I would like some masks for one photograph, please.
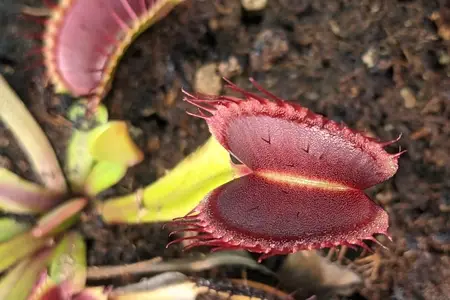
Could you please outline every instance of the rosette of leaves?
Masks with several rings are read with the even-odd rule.
[[[4,168],[0,169],[0,270],[3,275],[0,279],[0,299],[43,299],[60,299],[44,297],[48,288],[57,287],[57,292],[65,295],[63,299],[106,299],[101,289],[86,289],[86,246],[80,234],[75,231],[69,231],[78,220],[81,212],[91,199],[99,193],[115,184],[125,175],[127,168],[140,162],[144,156],[129,136],[126,124],[120,121],[109,121],[105,107],[100,107],[94,115],[86,119],[86,108],[84,102],[77,102],[69,111],[69,119],[74,122],[74,129],[67,153],[66,166],[68,184],[51,145],[44,133],[22,102],[1,76],[0,79],[0,120],[11,132],[25,153],[40,182],[34,183],[26,180]],[[31,215],[35,222],[22,222],[24,215]]]

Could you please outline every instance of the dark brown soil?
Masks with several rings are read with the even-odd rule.
[[[213,62],[228,62],[232,56],[238,62],[239,70],[230,73],[234,82],[245,88],[251,88],[247,78],[251,75],[266,88],[280,97],[293,100],[317,112],[384,140],[394,139],[402,132],[402,139],[389,151],[398,152],[398,145],[409,151],[400,159],[400,170],[394,178],[370,190],[369,194],[390,213],[393,242],[387,244],[389,251],[383,250],[380,274],[374,282],[368,283],[360,292],[364,299],[450,299],[450,120],[450,4],[444,0],[340,0],[272,0],[261,13],[248,13],[242,10],[238,0],[216,0],[212,1],[194,1],[178,8],[169,16],[143,34],[125,54],[116,74],[112,90],[105,100],[112,118],[128,120],[134,136],[146,156],[145,161],[131,170],[124,180],[106,195],[124,194],[153,182],[209,137],[204,123],[185,114],[186,105],[181,100],[180,87],[193,90],[195,73],[202,65]],[[61,117],[72,101],[67,97],[57,97],[46,87],[42,70],[23,71],[35,60],[24,56],[26,52],[40,44],[22,37],[27,32],[39,30],[35,24],[20,19],[18,12],[22,4],[38,6],[37,1],[2,0],[0,4],[0,70],[28,106],[48,135],[60,159],[64,160],[64,149],[70,129]],[[82,226],[89,243],[89,264],[120,264],[158,256],[169,258],[181,255],[177,250],[165,250],[167,232],[161,231],[160,225],[120,226],[106,226],[99,221],[92,219]],[[0,165],[5,166],[28,178],[34,179],[25,160],[4,128],[0,128]]]

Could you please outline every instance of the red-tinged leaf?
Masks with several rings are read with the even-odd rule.
[[[106,295],[103,291],[104,290],[102,287],[96,288],[88,288],[83,290],[78,293],[75,293],[72,284],[68,281],[63,282],[57,285],[47,276],[44,282],[40,283],[40,286],[37,287],[32,295],[28,300],[107,300]]]
[[[83,208],[87,205],[88,201],[86,198],[75,198],[63,204],[51,211],[45,215],[39,220],[37,225],[32,229],[31,234],[37,238],[53,234],[60,231],[64,228],[69,225],[68,222],[72,221]]]
[[[21,178],[15,174],[5,169],[0,168],[0,209],[10,212],[17,213],[37,213],[44,212],[56,205],[61,199],[61,193],[49,190],[27,181]]]
[[[143,160],[143,152],[139,149],[130,136],[127,124],[123,121],[111,121],[95,128],[89,133],[89,140],[88,144],[90,155],[97,161],[107,161],[111,163],[115,163],[122,166],[134,166]],[[114,144],[114,148],[110,146]]]
[[[376,142],[348,128],[298,105],[284,101],[273,102],[245,92],[245,100],[222,96],[211,100],[207,97],[201,98],[188,94],[186,101],[195,104],[213,115],[205,117],[211,132],[224,147],[232,153],[242,162],[254,171],[263,170],[292,174],[310,179],[340,184],[360,189],[365,189],[386,180],[396,173],[398,166],[398,156],[387,153],[383,148],[385,144]]]
[[[71,290],[75,293],[82,291],[85,287],[86,281],[86,246],[82,236],[76,231],[66,233],[59,243],[55,248],[52,258],[49,265],[49,276],[56,284],[60,284],[64,282],[69,285]]]
[[[28,299],[29,300],[69,300],[71,299],[60,286],[56,285],[53,285],[48,287],[42,294],[38,295],[33,295],[32,298]]]
[[[53,300],[66,299],[63,296],[62,291],[60,286],[56,285],[56,283],[51,279],[46,270],[41,273],[41,274],[38,280],[37,280],[31,293],[27,300]]]
[[[399,154],[389,154],[382,148],[398,140],[380,143],[298,105],[292,104],[278,98],[265,90],[252,80],[256,88],[274,101],[249,93],[230,83],[229,87],[243,94],[244,99],[224,96],[196,96],[186,93],[188,102],[198,107],[200,112],[195,116],[205,119],[211,132],[224,147],[252,171],[249,175],[237,179],[214,190],[187,216],[174,220],[173,224],[181,227],[179,231],[194,231],[202,234],[177,240],[192,240],[187,248],[203,245],[212,246],[217,250],[226,249],[245,249],[263,254],[260,260],[271,255],[291,253],[303,249],[311,249],[354,244],[367,247],[362,240],[374,240],[374,234],[387,234],[388,224],[388,214],[368,198],[362,190],[384,181],[394,175],[398,167]]]
[[[276,254],[283,254],[308,249],[336,246],[342,244],[352,244],[361,245],[364,239],[373,239],[373,234],[386,234],[388,226],[388,217],[386,212],[370,200],[362,191],[355,189],[336,190],[320,187],[309,187],[287,183],[280,183],[274,184],[263,177],[255,174],[251,174],[234,180],[214,190],[194,211],[195,219],[185,221],[190,223],[189,228],[193,225],[203,227],[203,235],[199,235],[195,242],[199,245],[209,245],[222,248],[243,248],[253,252]]]
[[[0,243],[6,242],[12,238],[24,232],[29,228],[29,224],[20,222],[15,219],[12,216],[11,218],[3,217],[4,218],[0,218]]]
[[[44,133],[23,102],[18,97],[12,88],[8,84],[4,78],[0,74],[0,119],[8,128],[14,136],[27,156],[33,169],[47,188],[59,193],[63,194],[67,191],[67,187],[63,173],[60,167],[55,153],[50,143]]]
[[[32,293],[35,287],[39,277],[45,269],[48,260],[51,254],[51,249],[43,249],[28,259],[26,260],[26,264],[25,268],[21,270],[20,278],[15,278],[17,279],[11,288],[7,293],[5,297],[0,299],[11,300],[26,300]],[[19,268],[20,266],[23,264],[19,264]],[[15,273],[15,270],[11,271]]]
[[[9,240],[0,244],[0,272],[2,272],[23,258],[35,252],[39,249],[47,245],[51,244],[52,240],[48,238],[40,239],[34,238],[30,232],[27,232],[20,234]]]
[[[27,266],[28,260],[23,260],[15,266],[7,273],[1,277],[0,282],[0,299],[5,299],[10,291],[11,290],[12,290],[15,284],[19,281]]]
[[[40,280],[37,283],[31,295],[27,300],[107,300],[107,294],[104,287],[98,287],[86,288],[78,292],[74,288],[73,284],[69,281],[64,281],[59,284],[55,284],[55,283],[47,273],[44,273]]]
[[[79,292],[80,293],[73,294],[73,290],[71,284],[68,282],[64,282],[58,285],[50,285],[44,290],[40,293],[33,295],[33,297],[27,300],[108,300],[108,295],[105,291],[105,288],[101,287],[86,288]]]

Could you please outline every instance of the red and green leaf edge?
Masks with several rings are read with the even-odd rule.
[[[175,240],[171,244],[190,239],[187,249],[198,246],[212,246],[214,251],[226,249],[242,249],[263,254],[261,259],[272,255],[292,253],[300,250],[332,247],[340,245],[368,247],[363,240],[377,241],[374,236],[379,233],[388,236],[389,221],[387,213],[364,194],[363,190],[382,182],[393,176],[398,168],[398,159],[402,153],[390,154],[383,148],[398,141],[400,137],[389,142],[380,142],[317,114],[301,106],[279,98],[264,89],[251,78],[252,83],[265,97],[248,92],[227,81],[229,89],[242,94],[243,99],[227,96],[193,95],[185,91],[185,100],[198,108],[198,113],[188,113],[206,121],[212,134],[226,149],[249,169],[249,174],[227,183],[209,193],[201,203],[189,214],[172,222],[177,228],[173,233],[196,232],[200,234]]]

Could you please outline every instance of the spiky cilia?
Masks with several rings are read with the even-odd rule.
[[[199,235],[175,239],[171,244],[190,239],[187,249],[198,246],[211,246],[213,251],[228,249],[245,249],[251,252],[262,253],[260,260],[273,255],[292,253],[300,250],[332,247],[340,245],[368,247],[364,240],[377,241],[373,235],[380,234],[388,235],[388,214],[366,196],[363,190],[380,183],[393,176],[398,168],[398,158],[404,152],[389,154],[383,148],[398,141],[400,137],[388,142],[380,142],[326,118],[298,105],[279,98],[267,91],[252,79],[252,83],[265,97],[248,92],[227,81],[229,88],[242,94],[242,98],[226,96],[193,95],[185,91],[185,100],[198,108],[198,113],[188,113],[206,120],[210,131],[226,150],[244,164],[245,175],[225,184],[210,192],[192,212],[184,217],[174,220],[171,224],[176,227],[176,233],[192,231]]]

